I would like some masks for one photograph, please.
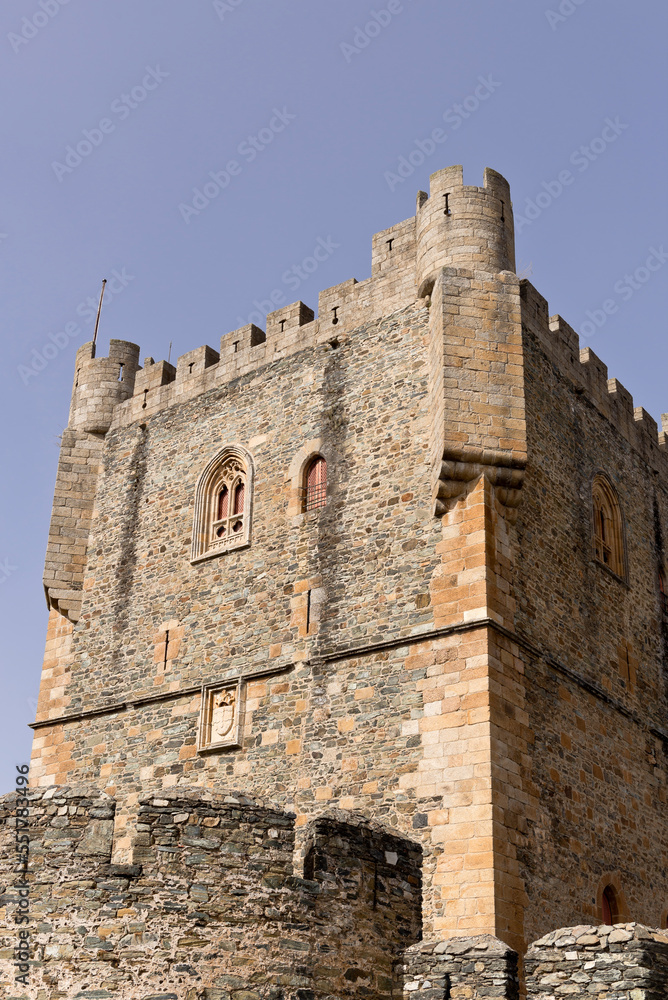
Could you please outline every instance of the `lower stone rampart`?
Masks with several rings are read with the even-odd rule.
[[[418,997],[422,1000],[493,1000],[515,1000],[519,997],[518,956],[509,946],[491,935],[455,938],[443,941],[422,942],[409,949],[404,958],[404,998]]]
[[[422,852],[420,846],[388,832],[376,824],[334,810],[313,822],[307,836],[304,875],[319,884],[320,890],[315,900],[316,923],[323,929],[314,949],[314,985],[317,995],[337,978],[335,970],[341,970],[338,996],[365,997],[394,997],[401,988],[401,969],[397,968],[397,956],[421,937],[421,882]]]
[[[599,1000],[665,1000],[668,996],[668,932],[655,931],[636,923],[611,926],[580,926],[558,930],[547,935],[533,945],[526,956],[527,996],[533,1000],[560,1000],[564,998],[596,996]]]
[[[40,789],[29,793],[28,907],[16,847],[16,824],[24,822],[24,802],[13,793],[0,799],[0,996],[5,1000],[387,1000],[415,996],[428,1000],[518,1000],[518,955],[506,943],[488,936],[421,942],[421,847],[356,814],[334,811],[315,819],[305,831],[304,876],[294,874],[295,838],[293,815],[233,791],[171,790],[139,799],[132,864],[113,864],[116,801],[101,791],[80,786]],[[664,1000],[668,995],[668,934],[635,924],[595,927],[583,926],[559,930],[534,943],[525,958],[527,1000],[596,995],[601,1000]],[[17,978],[19,930],[29,931],[28,985]],[[29,924],[17,924],[18,915],[28,913]]]
[[[85,788],[54,787],[30,793],[30,957],[29,988],[4,987],[6,1000],[84,1000],[330,1000],[363,996],[380,1000],[396,995],[394,974],[403,949],[413,944],[420,934],[420,848],[357,817],[344,814],[317,819],[306,832],[306,878],[294,875],[294,816],[235,792],[171,791],[139,800],[132,864],[112,864],[115,803],[108,795]],[[15,870],[14,837],[16,796],[12,793],[0,802],[2,938],[0,942],[0,975],[4,984],[15,982],[19,873]]]

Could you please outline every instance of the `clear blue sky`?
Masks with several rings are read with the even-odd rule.
[[[110,336],[134,341],[157,360],[207,343],[217,348],[220,336],[242,324],[277,291],[315,307],[319,289],[370,273],[370,235],[414,214],[416,190],[427,187],[429,173],[449,164],[464,163],[465,182],[480,185],[486,164],[502,172],[511,183],[516,216],[531,214],[518,235],[518,270],[526,270],[551,307],[588,336],[586,340],[655,419],[667,409],[665,316],[668,261],[645,281],[633,277],[652,251],[667,247],[666,4],[652,0],[421,0],[84,0],[3,0],[0,16],[3,133],[0,196],[1,327],[4,380],[0,578],[2,628],[1,792],[13,784],[13,767],[28,758],[47,619],[41,581],[60,434],[67,421],[75,350],[92,335],[93,311],[103,276],[114,281],[100,327],[103,353]],[[300,267],[321,239],[331,250],[311,276]],[[427,139],[440,127],[446,138],[432,153]],[[609,316],[599,310],[607,299],[617,307]]]

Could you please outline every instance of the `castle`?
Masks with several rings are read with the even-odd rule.
[[[512,202],[506,180],[488,168],[482,187],[465,186],[460,166],[435,172],[412,217],[373,237],[371,277],[322,291],[317,316],[302,301],[268,314],[265,332],[250,324],[171,363],[140,358],[137,345],[112,339],[107,358],[86,343],[77,353],[69,423],[63,435],[44,578],[50,617],[30,770],[30,985],[8,985],[3,997],[210,1000],[425,997],[573,997],[650,1000],[668,996],[668,883],[668,448],[665,435],[567,324],[515,270]],[[17,798],[2,799],[4,914],[0,972],[11,982],[18,891],[11,867]]]

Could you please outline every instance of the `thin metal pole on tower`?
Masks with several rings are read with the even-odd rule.
[[[96,345],[102,305],[105,288],[108,279],[103,279],[101,292],[98,309],[95,326],[92,350],[92,357],[95,357]]]

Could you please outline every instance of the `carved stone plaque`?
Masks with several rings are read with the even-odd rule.
[[[242,685],[239,679],[205,686],[202,691],[198,747],[200,751],[240,747],[241,727],[243,722]]]

